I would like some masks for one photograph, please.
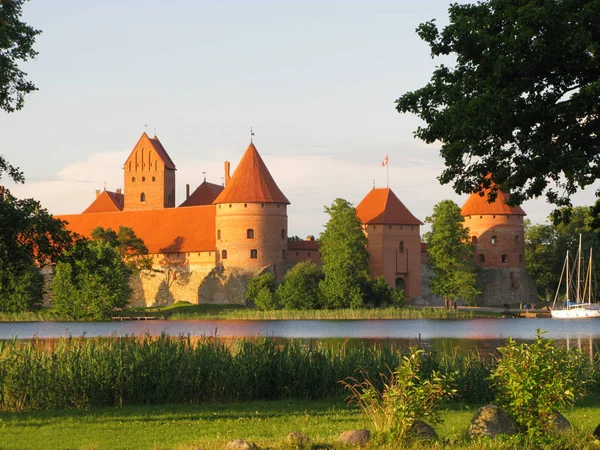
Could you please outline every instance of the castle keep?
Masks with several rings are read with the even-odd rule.
[[[319,243],[313,239],[302,241],[288,239],[288,206],[290,202],[279,188],[252,141],[230,177],[230,162],[225,162],[224,186],[203,181],[193,193],[186,185],[186,199],[175,208],[176,166],[157,137],[151,138],[144,132],[124,164],[124,192],[96,191],[96,199],[80,214],[59,216],[70,230],[89,237],[93,229],[99,226],[116,230],[121,226],[130,227],[145,243],[153,259],[153,270],[140,273],[133,282],[134,296],[131,302],[134,306],[162,305],[184,300],[194,303],[244,303],[245,279],[268,270],[279,280],[288,268],[307,258],[319,264]],[[424,284],[422,274],[426,253],[421,241],[420,228],[422,224],[389,188],[373,188],[357,206],[357,214],[368,240],[371,278],[382,276],[391,286],[404,290],[407,298],[421,298]],[[463,214],[477,248],[476,264],[483,269],[500,269],[501,277],[493,270],[489,271],[491,287],[502,285],[512,297],[524,294],[524,274],[523,212],[520,207],[506,207],[501,196],[492,206],[475,193],[464,203]],[[486,293],[496,303],[506,303],[507,299],[497,299],[493,291]]]

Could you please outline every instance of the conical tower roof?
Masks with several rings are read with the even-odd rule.
[[[421,221],[415,217],[389,188],[376,188],[371,190],[359,204],[356,209],[359,220],[364,224],[391,224],[408,225],[424,225]]]
[[[495,201],[491,203],[488,202],[488,198],[491,188],[485,188],[479,193],[475,192],[470,195],[464,204],[461,209],[461,216],[482,215],[516,215],[525,216],[526,214],[522,208],[519,205],[511,206],[507,204],[510,195],[498,189]]]
[[[278,187],[253,143],[250,143],[239,164],[233,175],[224,189],[215,200],[213,204],[226,203],[279,203],[290,204],[288,200]]]

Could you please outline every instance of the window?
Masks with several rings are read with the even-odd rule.
[[[523,254],[519,254],[519,262],[523,262]]]
[[[285,259],[286,257],[286,250],[282,250],[282,259]]]
[[[227,259],[227,250],[222,250],[221,255],[221,259]]]
[[[154,182],[156,181],[156,177],[153,176],[152,179],[153,183]]]
[[[257,257],[257,251],[256,249],[252,249],[250,252],[250,258],[252,259],[256,259]]]
[[[135,182],[136,180],[136,178],[134,177],[132,177],[132,182]]]
[[[285,229],[282,229],[281,232],[281,238],[284,239],[285,239],[286,235],[286,233]]]
[[[390,231],[392,228],[392,226],[390,224],[389,227]]]
[[[233,207],[232,206],[232,204],[229,204],[229,208]]]
[[[497,236],[492,236],[491,239],[491,244],[495,245],[497,242]]]
[[[140,197],[140,201],[143,202],[147,201],[146,200],[146,196],[145,193],[141,193]]]
[[[375,231],[376,227],[374,224],[372,227]]]
[[[296,256],[299,256],[299,254],[300,253],[296,252]]]
[[[254,237],[254,230],[252,229],[247,229],[247,238],[249,239],[253,239]]]
[[[145,180],[145,177],[142,177],[142,182],[145,182],[146,178]]]
[[[502,263],[507,263],[508,261],[507,255],[505,254],[503,254],[502,257]]]
[[[518,244],[519,242],[519,235],[516,235],[515,238],[515,244]]]
[[[221,229],[217,230],[217,239],[219,239],[220,241],[221,237],[221,230],[219,230]]]
[[[308,252],[308,256],[310,257],[311,256],[311,252]]]
[[[478,239],[477,236],[472,236],[471,241],[472,239],[472,244],[476,244],[478,243]]]
[[[244,204],[244,208],[248,207],[247,206],[247,204]]]
[[[479,261],[480,263],[484,263],[485,261],[485,255],[483,254],[479,254]]]
[[[404,250],[404,246],[403,241],[400,241],[399,244],[399,252],[403,252]]]

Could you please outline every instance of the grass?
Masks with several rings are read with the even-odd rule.
[[[335,444],[341,432],[366,426],[357,409],[347,407],[341,398],[324,401],[278,401],[188,406],[176,405],[111,408],[100,408],[81,411],[64,410],[20,413],[0,413],[0,446],[5,450],[18,449],[160,449],[189,450],[196,449],[224,449],[230,440],[241,438],[256,443],[259,449],[287,449],[286,435],[292,431],[302,432],[311,438],[313,449],[322,448],[338,449],[345,448]],[[452,405],[441,413],[446,422],[436,427],[442,441],[432,446],[417,444],[413,448],[482,449],[534,448],[501,441],[470,441],[465,438],[465,432],[476,406]],[[589,436],[599,421],[600,405],[589,403],[569,410],[565,415],[581,429],[557,442],[550,448],[597,448]],[[368,448],[393,449],[397,446],[372,446]]]

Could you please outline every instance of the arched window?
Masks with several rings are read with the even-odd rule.
[[[254,237],[254,230],[252,229],[247,229],[247,238],[249,239],[253,239]]]
[[[478,239],[477,236],[472,236],[472,244],[476,244],[478,243]]]
[[[502,263],[507,263],[508,261],[507,255],[505,254],[503,254],[502,257]]]
[[[145,182],[146,178],[145,180],[145,177],[142,177],[142,182]]]
[[[480,254],[479,257],[479,261],[480,263],[484,263],[485,261],[485,256],[484,254]]]
[[[221,259],[227,259],[227,250],[222,250],[221,255]]]
[[[256,249],[252,249],[250,252],[250,258],[252,259],[256,259],[257,257],[257,251]]]
[[[147,201],[146,200],[146,196],[145,193],[141,193],[140,197],[140,201],[143,202]]]
[[[491,242],[494,246],[497,242],[497,236],[492,236],[491,238]]]
[[[404,245],[403,241],[400,241],[399,244],[399,252],[404,252]]]
[[[285,229],[282,229],[281,232],[281,238],[284,239],[285,239],[286,235],[286,233]]]
[[[156,177],[153,176],[152,179],[153,183],[154,182],[156,181]]]
[[[136,180],[136,178],[134,177],[132,177],[132,182],[135,182]]]
[[[217,230],[217,239],[219,239],[220,241],[221,237],[221,230],[219,230],[221,229]]]
[[[519,242],[519,235],[516,235],[515,238],[515,244],[518,244]]]
[[[286,249],[282,250],[282,259],[284,259],[285,261],[286,255],[286,250],[284,250]]]

